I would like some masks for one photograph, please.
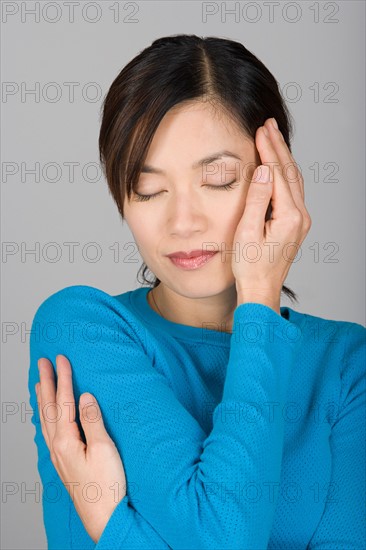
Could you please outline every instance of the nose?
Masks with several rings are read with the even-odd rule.
[[[172,198],[167,205],[168,212],[167,214],[169,231],[171,235],[176,235],[187,238],[193,233],[198,232],[200,233],[205,231],[206,227],[206,219],[202,205],[197,197],[196,197],[191,193],[181,193]]]

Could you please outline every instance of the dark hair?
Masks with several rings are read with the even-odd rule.
[[[270,117],[275,117],[289,150],[292,131],[290,115],[275,78],[259,59],[239,42],[216,37],[199,37],[195,35],[179,34],[156,39],[151,45],[143,50],[124,67],[113,82],[102,104],[103,113],[99,138],[99,153],[101,165],[114,200],[123,219],[123,205],[126,194],[129,200],[136,185],[153,136],[165,114],[177,104],[207,101],[219,112],[224,113],[246,134],[254,140],[257,129]],[[137,280],[154,288],[161,283],[156,276],[151,282],[145,277],[149,267],[143,263],[137,275]],[[282,291],[293,301],[298,301],[295,293],[283,284]],[[143,281],[138,279],[141,270]]]

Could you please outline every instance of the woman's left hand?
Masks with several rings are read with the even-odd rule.
[[[57,392],[56,389],[52,364],[47,358],[41,358],[38,362],[40,382],[36,384],[36,391],[43,436],[50,451],[52,463],[65,486],[88,533],[94,542],[98,541],[113,511],[126,494],[126,481],[124,468],[117,448],[105,429],[100,409],[96,400],[89,392],[80,395],[79,406],[80,419],[87,443],[83,443],[75,417],[75,404],[72,381],[71,364],[65,356],[59,354],[56,358],[57,372]]]
[[[238,304],[249,302],[262,303],[272,308],[280,315],[280,298],[283,284],[301,245],[310,229],[312,221],[304,203],[304,183],[302,175],[280,131],[273,123],[274,119],[267,119],[264,125],[256,130],[255,143],[261,163],[254,173],[248,189],[243,214],[237,226],[233,242],[236,251],[236,244],[239,243],[239,262],[235,253],[232,258],[232,269],[236,282]],[[263,184],[258,176],[264,174],[269,173],[270,180]],[[266,214],[271,201],[272,215],[268,220]],[[254,253],[250,250],[254,246]]]

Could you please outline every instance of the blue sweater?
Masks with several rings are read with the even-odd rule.
[[[38,469],[43,486],[43,515],[49,549],[211,549],[346,550],[366,548],[365,500],[365,328],[357,323],[329,320],[298,312],[289,307],[281,307],[281,316],[265,305],[254,303],[240,304],[234,311],[233,334],[218,331],[211,323],[201,328],[178,324],[162,318],[147,303],[147,286],[114,297],[91,286],[76,285],[65,288],[53,294],[40,305],[33,320],[30,342],[30,365],[28,385],[38,456]],[[54,365],[57,354],[66,355],[71,362],[76,405],[82,392],[91,392],[99,402],[107,431],[117,446],[124,465],[127,482],[127,494],[117,505],[97,544],[88,535],[51,461],[41,430],[34,386],[39,380],[37,362],[40,357],[48,357]]]

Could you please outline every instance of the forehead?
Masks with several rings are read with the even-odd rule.
[[[233,151],[239,156],[254,155],[254,140],[244,132],[226,112],[218,107],[214,107],[209,103],[195,103],[191,104],[177,105],[164,116],[155,133],[147,153],[145,164],[161,167],[172,162],[191,167],[193,162],[218,151],[225,150]]]

